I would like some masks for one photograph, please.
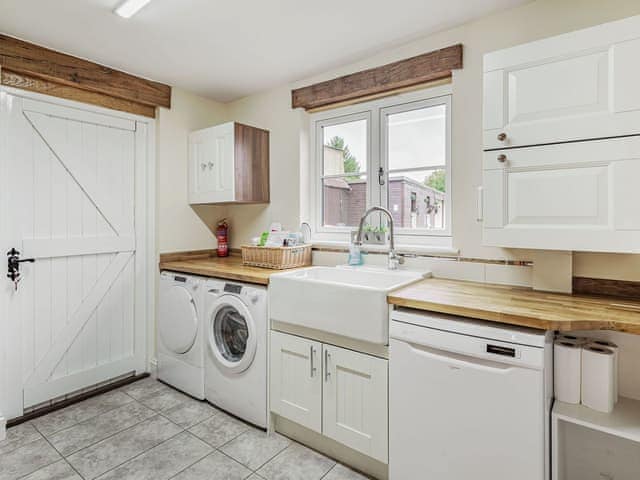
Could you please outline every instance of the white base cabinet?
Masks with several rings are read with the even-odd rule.
[[[373,356],[283,333],[271,331],[271,411],[384,463],[388,463],[388,361]]]
[[[322,382],[320,362],[322,350],[321,343],[295,336],[271,331],[271,340],[270,403],[272,412],[289,419],[307,428],[320,433],[322,429]]]

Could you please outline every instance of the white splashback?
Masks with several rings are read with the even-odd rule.
[[[417,257],[415,258],[406,258],[402,268],[423,272],[431,272],[434,277],[457,280],[531,287],[533,267],[528,265],[523,266],[469,261],[459,261],[454,258],[434,257]],[[332,266],[347,264],[348,253],[325,251],[313,251],[313,265]],[[374,266],[386,266],[387,258],[386,254],[363,254],[365,265]]]

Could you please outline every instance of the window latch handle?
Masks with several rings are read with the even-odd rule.
[[[383,167],[379,167],[378,173],[378,177],[379,185],[382,186],[385,184],[384,175],[384,171]]]

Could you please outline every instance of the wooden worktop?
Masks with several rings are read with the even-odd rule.
[[[264,285],[268,285],[270,276],[275,273],[283,272],[278,270],[247,266],[243,265],[241,256],[236,254],[221,258],[213,256],[209,254],[198,255],[188,254],[182,257],[178,254],[169,254],[167,255],[161,255],[160,264],[160,270],[168,270],[176,272],[233,280]]]
[[[579,330],[614,330],[636,334],[640,334],[640,302],[610,297],[598,297],[539,292],[526,288],[430,278],[392,292],[388,297],[388,302],[393,305],[410,308],[451,314],[509,324],[531,327],[539,329],[564,331]]]

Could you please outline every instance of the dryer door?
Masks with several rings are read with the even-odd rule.
[[[189,351],[193,346],[196,340],[198,332],[198,320],[196,306],[194,299],[190,292],[185,287],[178,285],[173,285],[161,293],[159,301],[160,309],[158,317],[158,326],[160,338],[166,348],[176,354],[183,354]]]
[[[245,304],[234,295],[222,295],[214,304],[209,316],[208,329],[209,349],[218,366],[223,370],[234,373],[242,372],[250,366],[254,359],[257,345],[257,338],[255,324],[251,315]]]

